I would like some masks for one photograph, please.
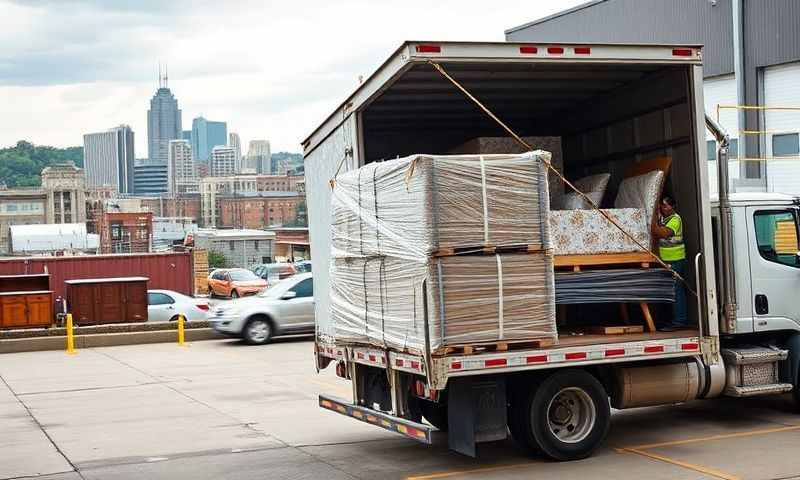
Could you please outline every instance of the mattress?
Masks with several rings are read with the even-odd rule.
[[[650,269],[624,269],[602,270],[579,272],[556,272],[556,304],[615,303],[636,303],[640,302],[655,303],[675,303],[675,280],[672,272],[666,269],[654,268]]]
[[[461,155],[445,156],[417,155],[379,163],[373,163],[336,177],[332,194],[332,255],[336,258],[386,256],[417,261],[436,251],[488,245],[497,246],[532,245],[534,249],[549,249],[549,234],[547,230],[547,214],[549,206],[546,164],[542,160],[549,158],[548,152],[538,151],[532,153],[509,155]]]
[[[337,342],[363,344],[413,351],[424,351],[426,323],[431,351],[447,346],[518,340],[545,339],[555,342],[557,338],[555,319],[555,293],[552,257],[546,253],[525,254],[467,255],[431,258],[419,263],[390,257],[333,259],[331,266],[331,317]]]
[[[549,212],[549,228],[554,254],[559,255],[604,254],[634,252],[643,251],[640,247],[608,220],[598,210],[559,210]],[[633,208],[616,208],[602,210],[616,220],[619,225],[642,245],[649,247],[651,243],[651,235],[648,217],[643,209]]]

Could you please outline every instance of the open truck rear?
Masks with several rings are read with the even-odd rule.
[[[702,91],[702,49],[698,46],[528,44],[508,43],[405,42],[303,142],[311,247],[313,251],[316,329],[315,356],[319,370],[334,364],[338,375],[352,380],[352,400],[321,396],[319,406],[428,443],[434,426],[447,430],[451,449],[474,456],[476,443],[505,438],[509,431],[520,445],[562,460],[586,457],[603,441],[610,424],[609,401],[616,408],[630,408],[717,397],[737,379],[727,379],[720,351],[719,301],[715,276]],[[616,308],[566,308],[559,314],[556,344],[508,348],[419,351],[340,341],[330,316],[331,214],[331,182],[336,176],[374,162],[415,154],[484,153],[467,151],[482,139],[508,138],[509,134],[439,71],[438,65],[523,139],[559,139],[562,172],[568,179],[608,171],[612,191],[635,166],[668,158],[671,164],[663,186],[680,204],[689,269],[684,274],[688,296],[689,329],[672,332],[644,331],[614,335],[575,331],[573,325],[644,323],[658,315],[636,305],[623,312]],[[556,268],[593,269],[592,259],[556,258]],[[753,362],[774,370],[787,353],[765,355]],[[633,262],[656,264],[658,260],[634,255]],[[776,392],[792,387],[777,383]]]

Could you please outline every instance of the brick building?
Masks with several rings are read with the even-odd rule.
[[[153,213],[157,217],[191,217],[197,219],[201,219],[201,203],[199,194],[186,194],[177,196],[165,197],[142,198],[141,201],[142,208]]]
[[[272,191],[218,197],[219,209],[219,215],[216,227],[223,228],[235,228],[258,229],[274,225],[283,225],[296,219],[299,204],[304,200],[303,196],[296,192]]]
[[[96,225],[100,239],[100,250],[102,254],[115,253],[145,253],[151,250],[153,231],[153,214],[149,212],[114,212],[104,211],[99,218]]]

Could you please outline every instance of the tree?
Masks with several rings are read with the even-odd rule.
[[[0,178],[9,188],[18,187],[37,186],[41,185],[41,171],[47,166],[60,163],[73,163],[79,167],[83,165],[83,147],[76,147],[60,148],[45,146],[37,146],[27,141],[21,140],[14,147],[0,148]]]
[[[224,254],[213,250],[209,250],[208,255],[208,261],[209,269],[218,268],[226,268],[228,264],[228,261]]]

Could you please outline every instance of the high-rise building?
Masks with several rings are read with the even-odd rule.
[[[197,174],[192,156],[192,149],[190,143],[185,140],[172,140],[170,144],[168,171],[168,190],[170,194],[186,193],[190,191],[197,191]]]
[[[216,146],[226,146],[228,141],[227,128],[226,122],[208,121],[203,116],[193,119],[191,139],[193,152],[195,161],[200,162],[208,162],[211,157],[211,151]]]
[[[236,154],[234,148],[227,146],[216,146],[212,148],[210,165],[211,163],[211,176],[225,176],[234,175],[236,172]]]
[[[250,140],[247,156],[248,164],[248,168],[254,168],[258,174],[264,174],[268,175],[272,173],[271,154],[270,143],[266,140]]]
[[[229,135],[228,146],[234,148],[236,156],[236,173],[240,172],[243,166],[242,164],[241,145],[241,141],[238,133],[232,132]]]
[[[133,194],[141,196],[147,196],[160,195],[166,193],[168,189],[167,172],[167,162],[155,161],[144,159],[137,159],[134,169],[134,189]]]
[[[182,126],[181,111],[178,107],[178,101],[167,86],[167,76],[162,77],[159,73],[159,88],[151,100],[148,112],[148,158],[152,161],[160,161],[165,165],[168,159],[170,140],[182,138]]]
[[[134,167],[134,133],[128,125],[122,125],[104,132],[84,134],[84,165],[86,177],[86,183],[88,187],[114,187],[119,193],[128,194],[133,193]]]
[[[191,144],[192,136],[191,138],[192,131],[190,130],[183,130],[182,133],[181,137],[182,139],[187,141]]]

